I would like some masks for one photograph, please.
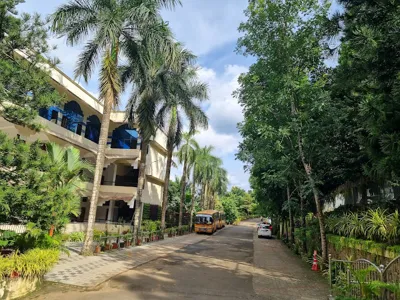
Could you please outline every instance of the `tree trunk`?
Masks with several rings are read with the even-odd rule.
[[[192,180],[191,195],[191,200],[190,217],[190,221],[189,223],[190,231],[192,231],[193,221],[194,206],[195,200],[195,165],[193,165],[193,176]]]
[[[85,240],[83,246],[81,250],[81,255],[90,255],[94,252],[92,251],[93,235],[93,231],[96,217],[98,197],[99,195],[100,185],[103,172],[105,153],[108,138],[108,134],[110,119],[111,112],[114,99],[110,95],[105,100],[102,120],[99,139],[98,147],[98,151],[96,159],[96,164],[94,173],[93,188],[90,200],[90,205],[89,212],[88,221]]]
[[[133,218],[133,234],[136,239],[140,230],[142,215],[142,203],[141,201],[143,193],[145,182],[146,172],[147,150],[149,143],[148,141],[142,141],[141,158],[140,156],[139,172],[137,192],[135,203],[135,210]]]
[[[301,160],[307,176],[312,189],[315,202],[316,206],[320,229],[321,247],[323,264],[328,260],[327,251],[327,247],[325,227],[324,217],[318,191],[316,187],[315,182],[313,177],[311,165],[307,163],[303,149],[303,143],[302,138],[298,130],[298,143]]]
[[[298,193],[300,200],[300,204],[301,222],[301,230],[302,236],[301,234],[302,240],[302,249],[303,253],[307,253],[306,233],[306,224],[304,206],[304,198],[300,190],[300,183],[298,186]]]
[[[180,202],[179,219],[179,223],[178,227],[180,230],[182,225],[183,211],[183,206],[186,195],[186,186],[187,168],[187,157],[185,157],[183,169],[183,172],[181,180],[181,189]]]
[[[166,172],[164,180],[163,196],[162,205],[161,227],[162,230],[165,230],[165,221],[168,203],[168,191],[170,175],[172,161],[173,149],[168,149],[167,159]]]
[[[291,203],[291,197],[290,192],[289,185],[287,185],[287,198],[289,209],[289,240],[293,245],[294,243],[294,239],[293,218]]]
[[[202,185],[201,193],[200,198],[201,196],[201,205],[200,205],[202,210],[204,209],[205,205],[205,189],[206,185],[204,182]]]
[[[204,204],[203,209],[208,209],[208,185],[206,182],[205,186],[204,197]]]

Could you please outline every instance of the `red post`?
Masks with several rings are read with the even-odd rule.
[[[314,271],[318,271],[318,265],[317,256],[317,252],[318,251],[314,250],[313,259],[312,270]]]

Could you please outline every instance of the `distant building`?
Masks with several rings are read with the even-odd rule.
[[[0,117],[0,130],[6,133],[11,137],[17,137],[30,142],[38,140],[45,142],[54,142],[63,146],[71,145],[79,149],[82,158],[95,164],[102,118],[103,106],[96,98],[57,68],[51,68],[50,71],[52,80],[50,84],[67,99],[63,107],[53,107],[41,109],[37,121],[46,128],[38,133],[28,128],[13,124]],[[134,202],[137,191],[141,143],[138,133],[138,127],[129,128],[125,121],[125,113],[121,111],[112,111],[104,167],[97,208],[96,227],[100,229],[106,229],[105,223],[125,222],[129,226],[134,212]],[[145,187],[143,194],[142,202],[152,205],[152,211],[158,209],[162,202],[162,192],[164,181],[166,161],[166,135],[159,129],[148,147]],[[92,183],[90,177],[82,192],[81,213],[72,223],[67,226],[67,231],[84,231],[88,217]]]

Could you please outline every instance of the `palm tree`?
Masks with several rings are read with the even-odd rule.
[[[172,157],[174,149],[180,144],[182,137],[182,114],[184,114],[188,120],[189,124],[189,134],[193,134],[198,127],[207,128],[208,124],[207,118],[201,107],[195,104],[193,100],[204,100],[208,98],[207,91],[207,85],[197,81],[196,69],[192,67],[188,64],[190,53],[182,53],[182,69],[178,72],[169,72],[165,78],[166,85],[169,90],[168,94],[157,115],[158,124],[163,128],[165,118],[169,120],[167,136],[167,161],[166,170],[163,193],[161,227],[165,229],[165,219],[168,201],[168,189],[170,173],[172,162]],[[181,228],[181,219],[178,227]]]
[[[122,54],[127,54],[135,45],[140,46],[142,38],[148,35],[156,35],[162,25],[159,14],[159,10],[162,6],[167,7],[174,7],[180,0],[140,0],[136,1],[120,0],[71,0],[70,2],[59,7],[52,17],[53,24],[52,29],[56,33],[67,37],[67,43],[73,46],[85,38],[91,37],[80,56],[75,71],[75,76],[82,76],[87,82],[99,61],[101,62],[99,75],[100,85],[100,99],[104,101],[103,116],[101,125],[98,150],[94,175],[93,189],[91,197],[87,233],[81,253],[87,255],[91,254],[91,247],[93,239],[93,229],[95,221],[100,184],[104,163],[105,151],[112,108],[118,105],[121,86],[118,69],[119,60]]]
[[[76,192],[81,188],[84,178],[83,173],[86,171],[90,173],[93,172],[93,165],[81,159],[79,150],[71,146],[66,148],[54,143],[50,143],[46,145],[46,149],[51,162],[53,175],[52,182],[55,182],[54,189],[62,189],[67,192],[72,192],[76,195],[69,203],[71,213],[77,215],[80,213],[80,200]],[[54,223],[50,226],[49,235],[53,237],[55,226]]]
[[[179,217],[179,228],[181,227],[182,223],[183,210],[183,206],[186,194],[186,181],[192,165],[194,164],[196,156],[196,150],[200,148],[196,140],[193,138],[194,134],[188,133],[182,133],[184,144],[180,148],[176,155],[180,164],[183,164],[183,172],[181,182],[180,206]],[[194,203],[194,196],[193,187],[195,187],[195,183],[192,183],[192,197],[191,214],[193,213],[192,211]]]
[[[207,146],[200,149],[196,158],[195,172],[195,176],[202,187],[201,190],[201,203],[200,205],[202,209],[206,209],[206,198],[208,187],[209,181],[211,180],[212,172],[212,168],[214,167],[216,158],[210,153],[215,149],[211,146]]]
[[[217,194],[223,194],[226,192],[227,188],[228,181],[227,176],[227,171],[223,168],[220,166],[213,168],[213,171],[210,183],[210,196],[211,198],[209,204],[209,208],[211,209],[215,209],[215,198]]]
[[[135,213],[133,217],[134,229],[135,237],[139,231],[141,223],[141,201],[144,187],[147,157],[147,151],[150,141],[156,134],[158,126],[156,119],[156,115],[157,109],[167,97],[169,90],[165,88],[165,81],[167,74],[173,70],[177,70],[181,67],[176,45],[168,28],[165,26],[162,32],[163,36],[163,40],[157,43],[153,36],[143,38],[141,47],[133,45],[127,56],[128,60],[128,64],[120,68],[122,84],[124,89],[128,83],[133,83],[134,87],[131,94],[126,107],[126,113],[129,124],[139,123],[139,131],[141,139],[141,151]],[[140,53],[140,61],[136,62],[136,52]],[[155,44],[162,45],[159,47],[151,47]]]

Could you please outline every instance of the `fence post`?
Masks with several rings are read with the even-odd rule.
[[[352,294],[350,284],[350,267],[348,264],[346,267],[346,271],[347,285],[349,288],[350,294],[347,296],[351,296]]]

